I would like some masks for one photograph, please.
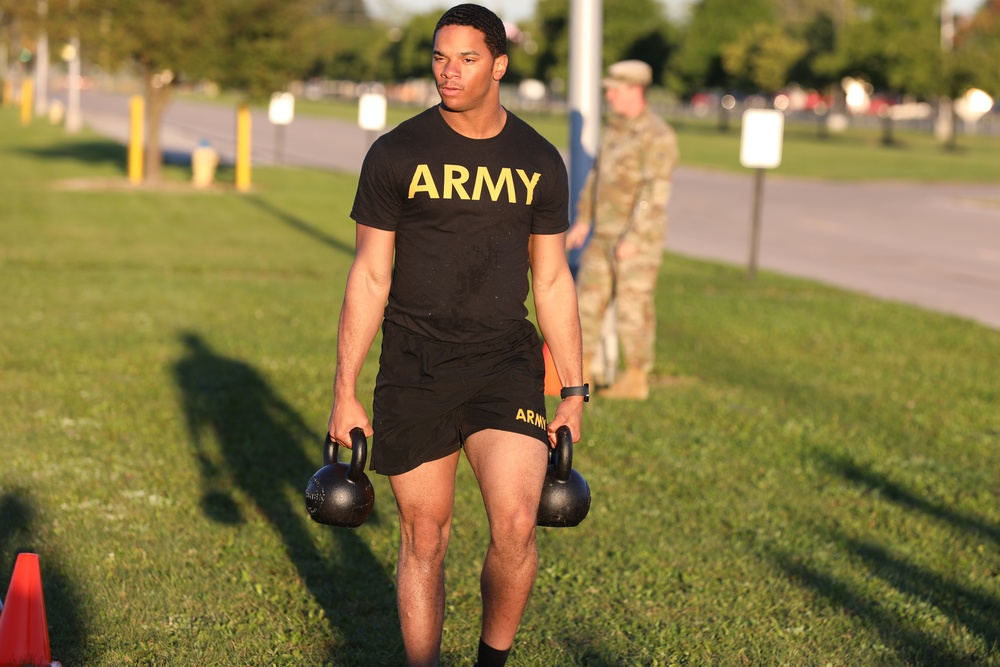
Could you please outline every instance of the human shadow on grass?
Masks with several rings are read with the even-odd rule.
[[[22,153],[44,159],[71,159],[88,165],[109,164],[117,167],[122,174],[127,173],[127,147],[112,141],[95,141],[74,142],[50,146],[42,148],[27,148],[19,149]]]
[[[355,247],[327,234],[301,218],[277,207],[259,196],[253,196],[246,197],[245,201],[277,219],[292,228],[346,255],[353,257],[355,251]]]
[[[42,580],[42,590],[49,631],[49,645],[53,660],[58,660],[64,664],[85,664],[88,657],[85,652],[85,639],[87,631],[82,610],[85,606],[77,585],[65,572],[62,552],[45,547],[38,534],[36,510],[28,492],[24,489],[11,489],[0,494],[0,562],[3,566],[0,576],[0,591],[8,591],[17,557],[21,553],[38,553]]]
[[[321,439],[251,364],[218,353],[197,333],[183,332],[179,337],[185,352],[172,369],[181,393],[192,449],[202,475],[204,512],[210,519],[227,524],[242,523],[244,511],[259,512],[281,536],[287,554],[312,596],[323,609],[332,629],[346,641],[336,648],[336,665],[402,663],[402,646],[396,615],[393,582],[357,532],[348,529],[321,527],[311,523],[306,512],[303,493],[310,476],[320,466]],[[318,548],[317,529],[336,546],[334,559]],[[236,489],[254,505],[242,510],[231,492]],[[305,454],[302,442],[315,443],[314,456]],[[379,523],[377,503],[368,524]],[[300,502],[289,502],[289,491]],[[327,660],[335,658],[331,647]]]
[[[980,639],[989,652],[1000,648],[1000,619],[997,615],[1000,598],[963,584],[956,578],[910,562],[881,545],[831,529],[821,529],[825,541],[841,545],[864,569],[863,578],[879,580],[903,596],[934,607],[936,613],[949,619],[951,625],[963,628]],[[965,652],[921,631],[910,619],[911,614],[896,613],[893,606],[852,584],[806,563],[804,558],[771,549],[771,558],[788,574],[834,604],[859,617],[864,624],[877,630],[885,644],[909,664],[969,666],[983,664],[984,656]],[[820,454],[828,468],[848,481],[867,490],[880,493],[886,500],[986,539],[997,541],[998,533],[996,527],[923,498],[914,492],[847,458]]]
[[[955,667],[970,667],[987,663],[986,656],[954,648],[940,639],[922,632],[909,617],[911,612],[898,613],[893,606],[852,584],[804,562],[801,558],[777,551],[770,556],[787,574],[833,604],[861,620],[859,624],[877,631],[885,645],[891,648],[905,664],[934,665],[949,665]],[[1000,629],[996,610],[1000,600],[956,583],[950,578],[912,564],[892,555],[882,547],[868,542],[843,538],[850,553],[864,564],[867,576],[879,579],[900,593],[924,604],[930,604],[952,624],[963,627],[980,638],[990,651],[995,651],[1000,639]]]
[[[848,481],[866,490],[878,492],[883,497],[908,509],[915,510],[925,515],[942,521],[956,528],[976,534],[1000,545],[1000,527],[988,523],[980,518],[964,514],[920,495],[847,457],[822,453],[818,456],[828,469]]]

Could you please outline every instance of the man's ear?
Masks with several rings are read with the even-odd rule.
[[[504,75],[508,65],[509,59],[507,55],[502,55],[495,59],[493,66],[493,79],[499,81]]]

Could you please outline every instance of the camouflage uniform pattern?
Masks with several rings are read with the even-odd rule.
[[[679,158],[676,136],[669,125],[648,109],[633,120],[612,116],[605,126],[597,161],[588,176],[577,205],[577,220],[591,220],[593,233],[581,256],[578,278],[578,296],[583,338],[583,359],[592,359],[600,344],[602,319],[610,301],[615,300],[618,332],[626,367],[649,372],[653,369],[655,341],[654,291],[662,258],[667,225],[667,207],[672,185],[672,172]],[[615,248],[621,240],[628,240],[640,250],[636,256],[620,261],[615,259]]]

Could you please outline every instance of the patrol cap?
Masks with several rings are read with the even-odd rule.
[[[625,85],[649,86],[652,82],[652,67],[642,60],[625,60],[614,63],[608,67],[607,76],[602,80],[603,87],[611,87]]]

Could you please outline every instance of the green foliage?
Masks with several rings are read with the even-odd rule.
[[[182,170],[169,170],[167,186],[125,187],[123,148],[86,133],[71,138],[47,125],[20,128],[13,110],[0,110],[0,287],[5,299],[0,337],[0,564],[0,590],[5,590],[15,553],[25,549],[40,554],[53,657],[68,665],[326,665],[340,667],[403,664],[393,585],[397,532],[390,486],[376,475],[376,514],[358,530],[334,530],[308,521],[301,491],[321,460],[319,437],[328,416],[340,298],[353,251],[354,226],[347,216],[357,176],[295,169],[257,169],[255,192],[239,196],[224,186],[209,192],[192,191]],[[736,268],[666,256],[657,293],[659,333],[654,385],[649,403],[590,402],[574,462],[594,491],[591,514],[578,528],[540,531],[540,572],[511,664],[552,667],[628,665],[996,665],[1000,660],[996,622],[1000,511],[997,506],[1000,333],[969,322],[763,272],[752,283]],[[449,557],[443,667],[471,664],[478,635],[478,573],[487,535],[474,477],[461,465]],[[366,364],[362,385],[373,383],[377,349]]]
[[[776,18],[776,9],[770,0],[700,0],[691,7],[691,18],[684,30],[681,45],[670,77],[670,87],[680,93],[690,93],[700,88],[713,87],[729,88],[733,84],[722,65],[722,50],[725,45],[736,42],[747,27],[761,23],[772,23]]]
[[[663,7],[654,0],[617,0],[613,3],[603,2],[602,62],[604,66],[623,59],[636,58],[644,60],[652,66],[656,83],[662,80],[677,39],[673,29],[663,14]],[[536,10],[535,26],[530,29],[538,34],[541,47],[534,76],[542,80],[568,82],[570,23],[569,19],[570,5],[569,0],[539,0]]]
[[[412,78],[431,78],[431,66],[433,47],[434,30],[441,15],[442,11],[436,10],[415,16],[408,23],[401,38],[393,48],[394,68],[396,77],[401,80]]]
[[[329,79],[366,81],[391,81],[394,77],[393,63],[387,55],[392,52],[391,31],[382,26],[370,23],[356,24],[340,20],[334,16],[322,16],[311,22],[304,37],[305,43],[310,45],[313,51],[311,65],[302,78],[319,77]]]
[[[842,72],[862,77],[870,81],[878,88],[924,96],[930,96],[948,92],[948,81],[944,74],[944,60],[941,47],[939,5],[939,0],[857,0],[857,11],[853,19],[846,24],[836,55]]]
[[[788,83],[788,74],[794,65],[806,52],[808,47],[805,41],[791,37],[782,26],[767,22],[761,22],[753,25],[741,33],[737,39],[722,46],[721,52],[723,69],[733,78],[738,88],[752,92],[757,91],[778,91]]]
[[[969,87],[977,87],[985,90],[996,99],[1000,98],[1000,67],[996,67],[1000,60],[1000,0],[992,0],[983,5],[968,24],[956,35],[955,70],[956,83],[954,93],[961,94]]]
[[[298,34],[309,24],[304,0],[121,0],[110,7],[95,0],[81,0],[79,11],[86,29],[80,38],[101,53],[109,69],[131,64],[147,75],[168,70],[184,80],[209,79],[224,87],[239,90],[253,99],[264,99],[274,91],[285,89],[289,81],[305,68],[308,55]]]

